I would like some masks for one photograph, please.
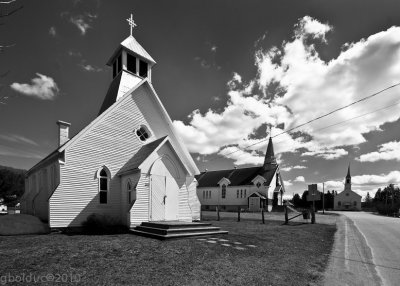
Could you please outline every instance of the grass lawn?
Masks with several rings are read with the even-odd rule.
[[[80,285],[244,285],[319,285],[332,248],[336,226],[332,224],[307,224],[283,226],[281,221],[269,220],[263,225],[259,221],[249,220],[236,221],[232,218],[221,221],[212,221],[213,224],[229,231],[228,235],[215,236],[230,241],[211,243],[197,238],[165,241],[160,241],[128,234],[110,235],[71,235],[59,234],[0,237],[0,276],[29,274],[40,275],[55,274],[80,275]],[[244,248],[244,250],[234,248],[234,242],[239,242],[238,246]],[[223,242],[232,246],[222,246]],[[245,245],[253,245],[257,247],[249,247]]]

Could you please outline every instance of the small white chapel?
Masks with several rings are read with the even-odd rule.
[[[51,228],[78,227],[92,214],[101,214],[113,219],[116,224],[132,227],[144,222],[152,221],[175,220],[189,222],[200,219],[200,203],[196,194],[197,181],[194,176],[200,172],[174,127],[171,120],[152,84],[152,67],[157,63],[132,35],[132,28],[136,25],[131,16],[128,20],[131,32],[129,36],[119,44],[106,64],[110,67],[112,79],[98,115],[91,123],[71,138],[69,134],[70,124],[64,121],[58,121],[59,146],[27,172],[25,182],[26,189],[21,202],[21,213],[34,215],[47,222]]]
[[[344,190],[338,194],[334,197],[334,210],[346,210],[361,211],[361,196],[352,190],[351,183],[350,166],[349,164],[347,174],[345,179]]]

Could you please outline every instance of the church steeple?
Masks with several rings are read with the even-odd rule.
[[[152,67],[157,63],[150,55],[138,42],[132,35],[132,31],[136,24],[133,20],[133,17],[131,13],[131,17],[127,20],[130,27],[130,35],[125,40],[121,42],[107,62],[108,66],[112,67],[112,80],[105,99],[99,113],[101,113],[118,100],[131,89],[144,79],[146,79],[151,83],[152,75]]]
[[[345,180],[345,187],[349,187],[351,190],[351,181],[350,168],[350,164],[349,162],[347,174]]]
[[[274,154],[274,150],[273,146],[272,137],[270,137],[269,140],[265,157],[263,168],[265,171],[270,170],[277,166],[276,158]]]

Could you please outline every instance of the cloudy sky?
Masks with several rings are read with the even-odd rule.
[[[308,184],[326,182],[327,189],[341,191],[349,162],[353,178],[353,189],[363,195],[391,183],[400,183],[400,86],[394,87],[371,98],[287,133],[282,132],[377,92],[400,82],[400,2],[391,0],[373,1],[327,1],[248,0],[244,1],[113,1],[17,0],[24,7],[16,13],[0,20],[0,164],[28,169],[57,147],[57,119],[72,123],[73,136],[96,117],[111,79],[110,69],[105,64],[119,43],[130,34],[126,20],[131,12],[138,26],[134,30],[134,36],[158,63],[153,69],[153,84],[200,170],[251,166],[262,163],[270,126],[277,155],[288,194],[304,192]]]

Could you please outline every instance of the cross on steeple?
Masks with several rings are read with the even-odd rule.
[[[130,34],[132,37],[132,32],[134,27],[137,26],[134,21],[133,19],[133,15],[131,14],[130,18],[126,19],[127,20],[130,27]]]

